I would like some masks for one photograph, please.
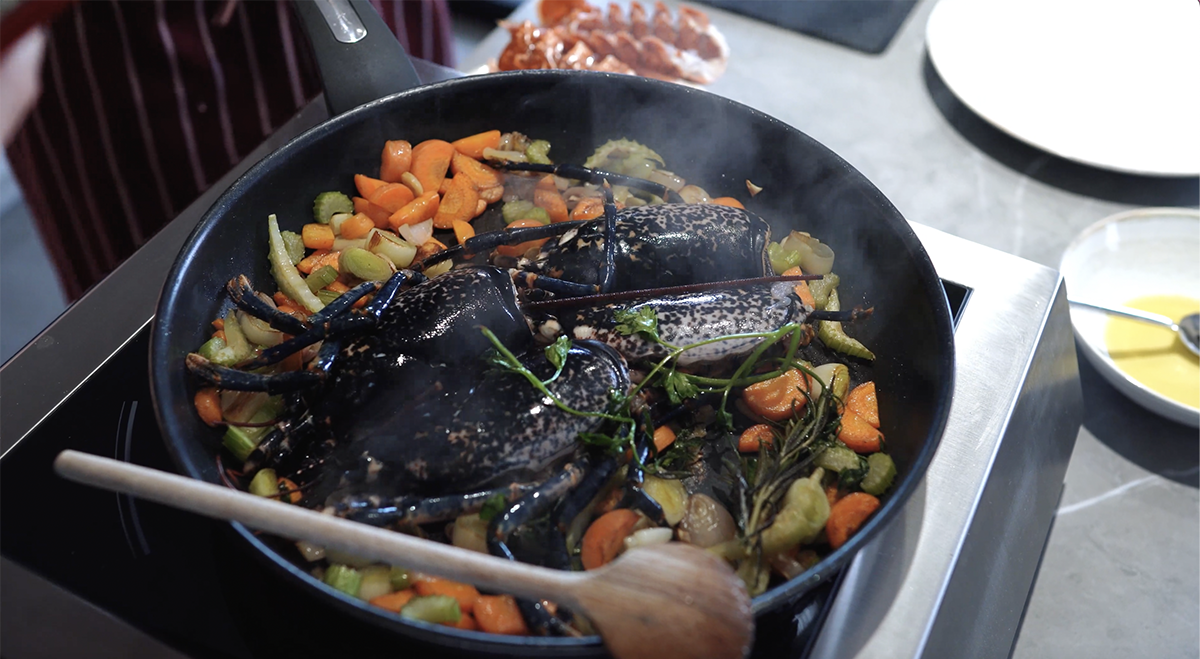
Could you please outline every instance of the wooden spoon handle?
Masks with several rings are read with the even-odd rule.
[[[56,458],[54,468],[60,476],[78,482],[135,496],[221,520],[238,521],[250,527],[297,540],[305,540],[367,558],[441,576],[494,590],[531,598],[543,598],[576,605],[575,592],[585,575],[553,570],[516,562],[375,527],[316,512],[302,507],[181,476],[67,449]]]

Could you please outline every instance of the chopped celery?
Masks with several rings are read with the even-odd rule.
[[[227,346],[232,352],[235,363],[248,358],[252,355],[253,349],[246,337],[237,318],[235,311],[231,308],[225,316],[223,329]]]
[[[342,192],[334,191],[320,193],[314,200],[314,217],[317,222],[323,224],[329,224],[334,214],[354,214],[354,206],[352,200]]]
[[[340,296],[342,293],[326,289],[321,289],[316,292],[319,299],[325,304],[329,304]]]
[[[532,163],[543,164],[553,164],[548,155],[551,147],[550,141],[542,140],[533,140],[525,150],[525,155],[528,161]]]
[[[305,280],[307,285],[310,290],[316,293],[330,284],[337,279],[338,273],[336,269],[329,265],[325,265],[312,272]]]
[[[369,600],[393,592],[390,580],[390,567],[381,565],[374,565],[361,570],[362,579],[357,595],[360,599]]]
[[[860,482],[860,486],[863,491],[874,496],[880,496],[889,488],[896,474],[896,468],[893,460],[886,453],[874,453],[867,457],[867,472]]]
[[[551,224],[551,219],[548,213],[544,208],[538,207],[534,207],[525,213],[521,219],[533,219],[543,224]]]
[[[505,203],[502,207],[502,215],[506,224],[510,224],[525,217],[525,214],[535,208],[532,202],[524,200],[514,200]]]
[[[787,270],[800,264],[802,255],[799,251],[788,249],[779,243],[772,242],[768,246],[768,256],[772,267],[776,274],[781,274]]]
[[[229,425],[223,438],[223,445],[241,461],[245,461],[253,450],[257,447],[262,438],[270,428],[269,426],[259,427],[244,427]],[[264,423],[272,421],[277,417],[282,408],[282,396],[272,396],[247,421],[251,423]]]
[[[283,239],[285,247],[293,265],[297,264],[305,257],[305,249],[301,235],[290,231],[282,231],[281,236]]]
[[[214,336],[199,347],[198,354],[214,364],[225,366],[230,366],[239,361],[233,351],[227,346],[226,341],[218,336]]]
[[[409,601],[400,611],[401,617],[418,620],[430,623],[457,623],[461,618],[461,614],[458,601],[453,597],[445,595],[417,596]]]
[[[839,473],[843,471],[861,469],[860,457],[853,451],[839,442],[837,445],[827,448],[817,455],[815,459],[816,466]]]
[[[287,249],[279,229],[276,216],[272,214],[268,217],[269,251],[269,258],[272,268],[272,273],[280,290],[290,298],[300,303],[309,311],[313,313],[319,311],[324,307],[324,303],[306,286],[299,272],[291,262]]]
[[[864,359],[871,360],[875,358],[874,354],[859,341],[845,334],[840,322],[832,321],[820,321],[818,328],[818,337],[826,346],[835,351]],[[830,291],[825,307],[826,311],[840,311],[840,302],[836,288]]]
[[[274,497],[278,495],[279,491],[279,485],[276,473],[273,469],[267,468],[259,470],[254,477],[251,482],[248,489],[253,494],[264,497]]]
[[[332,587],[353,597],[357,596],[362,582],[362,576],[359,571],[346,565],[336,564],[329,566],[325,573],[324,582]]]
[[[830,292],[837,287],[840,282],[840,277],[832,272],[823,276],[821,280],[808,281],[810,290],[813,294],[817,310],[824,310],[827,305]]]
[[[392,270],[385,259],[364,249],[355,247],[343,251],[339,259],[339,269],[366,281],[382,281],[388,279],[392,274]]]
[[[394,590],[403,590],[412,586],[413,581],[408,570],[393,565],[390,569],[390,583]]]

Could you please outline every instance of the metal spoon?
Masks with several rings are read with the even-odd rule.
[[[1195,354],[1200,355],[1200,313],[1187,315],[1177,324],[1165,315],[1124,307],[1109,306],[1075,300],[1070,300],[1071,304],[1092,308],[1116,315],[1149,322],[1168,327],[1177,333],[1185,346]]]
[[[70,480],[136,496],[218,519],[236,521],[292,539],[303,539],[385,563],[391,563],[520,596],[549,599],[575,608],[591,620],[615,659],[740,659],[748,654],[754,627],[749,597],[741,581],[724,561],[697,547],[679,542],[631,549],[608,565],[586,572],[566,572],[519,563],[354,522],[282,502],[176,475],[93,455],[68,450],[60,453],[53,466],[59,475]]]

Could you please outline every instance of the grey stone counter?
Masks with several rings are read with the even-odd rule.
[[[910,220],[1055,268],[1065,247],[1080,230],[1112,213],[1143,206],[1196,206],[1200,201],[1200,180],[1160,179],[1119,174],[1080,165],[1043,153],[996,130],[957,101],[934,72],[925,52],[924,27],[935,2],[923,0],[883,55],[873,56],[736,15],[705,8],[727,37],[732,53],[726,75],[706,89],[761,110],[799,128],[837,152],[871,179]],[[1122,396],[1079,357],[1086,408],[1084,421],[1067,474],[1061,504],[1013,653],[1015,658],[1200,657],[1200,497],[1197,492],[1200,457],[1197,431],[1153,416]],[[484,41],[464,69],[468,71],[498,54],[508,39],[500,30]],[[517,15],[532,15],[528,4]]]

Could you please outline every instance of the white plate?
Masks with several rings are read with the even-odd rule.
[[[1180,208],[1149,208],[1124,212],[1105,219],[1084,230],[1067,248],[1060,265],[1071,298],[1086,301],[1101,301],[1119,305],[1131,299],[1147,295],[1179,295],[1200,299],[1200,211]],[[1110,317],[1103,312],[1072,305],[1071,316],[1076,335],[1086,357],[1115,388],[1151,411],[1184,424],[1200,428],[1200,410],[1170,399],[1146,387],[1122,372],[1110,358],[1105,343],[1105,331]]]
[[[1194,0],[941,0],[931,13],[925,32],[929,57],[946,85],[964,104],[998,128],[1038,148],[1078,162],[1129,173],[1174,176],[1200,175],[1200,121],[1195,120],[1200,101],[1200,8]]]

